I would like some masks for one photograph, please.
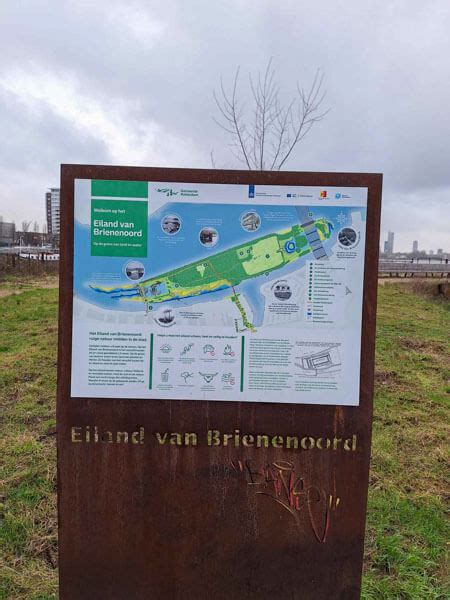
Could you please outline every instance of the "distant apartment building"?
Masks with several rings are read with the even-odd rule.
[[[47,231],[50,242],[54,245],[59,245],[60,227],[60,188],[51,188],[46,193],[45,198],[46,202]]]
[[[387,253],[389,254],[393,254],[394,252],[394,232],[390,232],[389,230],[388,235],[388,240],[387,238],[388,245],[388,249]]]
[[[10,222],[6,222],[0,219],[0,246],[5,247],[12,246],[14,242],[15,232],[15,223]]]
[[[418,246],[418,242],[419,241],[415,240],[414,239],[412,249],[412,253],[418,253],[419,249]]]

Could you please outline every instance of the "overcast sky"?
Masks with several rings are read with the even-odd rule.
[[[209,168],[211,148],[215,152],[217,167],[244,168],[230,155],[226,136],[211,119],[216,113],[212,92],[221,77],[230,82],[238,64],[244,75],[264,67],[271,55],[286,98],[295,90],[296,79],[308,87],[317,68],[323,70],[330,113],[311,132],[285,167],[291,170],[384,172],[382,238],[390,228],[396,233],[395,250],[410,250],[415,238],[421,248],[450,250],[449,217],[450,191],[450,0],[150,0],[0,0],[0,214],[5,220],[45,222],[44,195],[47,187],[59,185],[59,163],[84,163]]]

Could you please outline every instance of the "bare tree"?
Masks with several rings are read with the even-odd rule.
[[[21,225],[22,229],[22,232],[28,232],[31,224],[31,221],[22,221]]]
[[[39,225],[36,220],[35,222],[34,220],[33,229],[34,233],[39,233]]]
[[[281,101],[280,88],[276,80],[272,57],[268,62],[264,73],[258,72],[256,79],[249,74],[249,84],[253,105],[249,114],[245,109],[245,104],[240,95],[239,85],[240,67],[237,68],[231,89],[227,91],[221,78],[219,92],[214,91],[214,97],[219,113],[219,118],[214,120],[232,139],[230,146],[234,156],[250,170],[280,170],[294,151],[297,146],[305,137],[314,125],[325,117],[329,110],[323,110],[322,106],[326,93],[323,89],[323,74],[317,71],[309,90],[304,90],[297,81],[295,95],[286,104]]]

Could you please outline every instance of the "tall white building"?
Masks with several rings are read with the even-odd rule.
[[[49,238],[52,243],[59,244],[60,226],[60,188],[51,188],[45,194],[46,202],[47,227]]]

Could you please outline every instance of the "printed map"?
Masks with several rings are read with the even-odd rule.
[[[261,186],[77,180],[75,185],[72,395],[82,397],[224,400],[358,405],[359,401],[359,373],[367,195],[366,188],[290,188],[279,186]]]

